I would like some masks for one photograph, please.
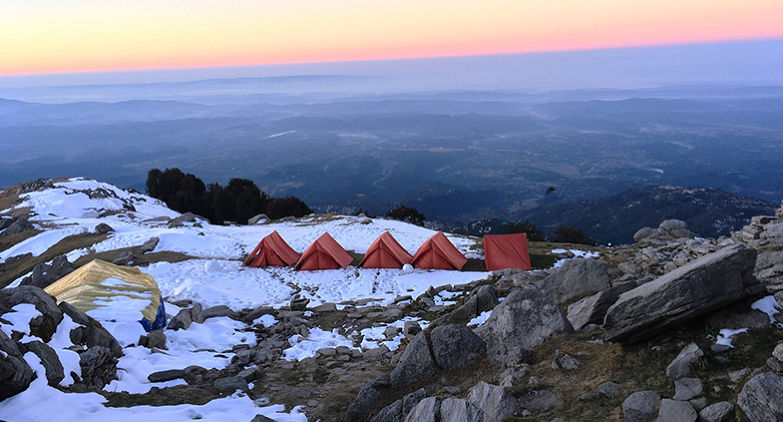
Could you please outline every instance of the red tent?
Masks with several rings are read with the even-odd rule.
[[[327,233],[325,233],[309,246],[296,263],[295,269],[300,270],[311,270],[332,269],[345,268],[353,261],[353,257]]]
[[[422,244],[411,260],[411,264],[416,268],[433,269],[459,270],[463,267],[467,260],[451,242],[446,237],[442,232],[438,232]]]
[[[272,233],[263,238],[260,242],[245,260],[243,264],[253,267],[280,266],[288,266],[296,263],[300,255],[288,245],[278,233],[277,231],[273,231]]]
[[[520,234],[492,235],[485,235],[482,241],[485,257],[486,266],[488,271],[492,271],[510,268],[526,270],[532,270],[528,251],[526,234]]]
[[[411,261],[412,257],[396,240],[387,230],[375,240],[368,249],[359,265],[360,267],[373,268],[399,268]]]

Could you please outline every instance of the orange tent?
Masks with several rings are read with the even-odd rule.
[[[486,266],[488,271],[492,271],[510,268],[526,270],[532,270],[528,251],[526,234],[520,234],[492,235],[485,235],[482,241],[485,257]]]
[[[446,237],[442,232],[438,232],[422,244],[411,260],[411,264],[416,268],[433,269],[459,270],[463,267],[467,260],[451,242]]]
[[[245,260],[243,264],[253,267],[280,266],[286,266],[293,265],[299,259],[300,255],[288,245],[278,233],[277,231],[273,231],[272,233],[263,238],[260,242]]]
[[[368,249],[359,265],[360,267],[373,268],[399,268],[411,261],[412,257],[396,240],[387,230],[375,240]]]
[[[309,246],[296,263],[295,269],[300,270],[311,270],[332,269],[345,268],[353,261],[353,257],[327,233],[325,233]]]

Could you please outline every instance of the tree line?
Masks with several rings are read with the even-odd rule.
[[[234,177],[225,187],[215,182],[207,185],[195,175],[183,172],[177,168],[170,168],[165,170],[153,169],[149,171],[146,183],[147,194],[164,202],[170,208],[179,212],[191,212],[206,218],[213,224],[222,224],[227,221],[245,224],[251,218],[259,214],[266,214],[271,220],[290,216],[301,217],[313,212],[302,200],[293,196],[274,198],[261,191],[253,181]]]

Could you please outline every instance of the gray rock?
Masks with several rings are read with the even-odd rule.
[[[167,328],[173,330],[184,329],[188,329],[192,323],[190,308],[182,309],[169,321]]]
[[[660,277],[622,294],[616,303],[608,309],[603,327],[609,340],[639,341],[664,330],[760,292],[764,288],[753,276],[756,254],[755,249],[741,244],[735,244],[700,258]]]
[[[499,303],[497,290],[493,286],[489,285],[482,285],[477,288],[473,294],[476,296],[476,314],[492,309]]]
[[[769,357],[766,362],[768,367],[774,371],[780,374],[783,374],[783,361],[778,360],[774,357]]]
[[[738,399],[738,405],[742,410],[751,422],[775,422],[783,420],[783,376],[770,372],[765,372],[755,376],[745,384],[740,393]]]
[[[666,367],[666,374],[669,378],[676,379],[688,376],[691,371],[691,365],[705,354],[703,352],[695,343],[691,343],[681,350],[677,357]]]
[[[681,378],[676,380],[675,381],[675,394],[672,399],[676,400],[685,401],[690,400],[703,394],[703,389],[702,382],[697,378]]]
[[[113,264],[123,266],[127,266],[132,265],[135,260],[134,254],[130,251],[124,251],[119,254],[112,262]]]
[[[699,418],[700,422],[729,422],[735,420],[735,407],[732,403],[725,401],[719,402],[706,407],[699,412]]]
[[[231,376],[233,377],[220,378],[215,381],[213,385],[213,388],[220,393],[224,393],[229,394],[234,392],[237,390],[247,391],[248,387],[248,383],[243,377],[239,376]]]
[[[523,413],[535,416],[549,411],[555,408],[560,402],[556,388],[545,388],[525,391],[526,392],[518,397],[518,406],[523,409]]]
[[[440,409],[440,422],[482,422],[482,412],[480,410],[463,399],[455,398],[447,398],[441,402]]]
[[[337,311],[337,307],[335,303],[331,302],[326,302],[313,308],[314,311],[319,312],[332,312]]]
[[[400,328],[392,325],[388,325],[384,331],[384,335],[386,339],[392,339],[397,336],[397,335],[401,330]]]
[[[300,311],[304,311],[306,308],[310,300],[306,298],[297,297],[293,297],[295,298],[292,298],[289,305],[291,310]]]
[[[0,330],[0,349],[5,353],[0,353],[0,401],[24,391],[35,378],[35,374],[24,359],[16,343],[7,336],[4,331]]]
[[[151,330],[148,334],[144,336],[140,336],[138,343],[141,346],[146,347],[151,349],[155,348],[160,349],[167,349],[166,342],[166,338],[165,334],[163,330]]]
[[[262,213],[250,218],[247,223],[249,225],[263,224],[264,223],[268,221],[269,221],[269,219],[266,214]]]
[[[380,394],[377,389],[372,386],[371,383],[366,383],[360,388],[359,392],[351,405],[348,409],[344,417],[344,422],[353,422],[366,421],[377,404],[380,397]]]
[[[508,368],[501,373],[499,377],[499,384],[504,387],[513,387],[517,385],[521,385],[527,373],[527,368],[523,366],[519,368]]]
[[[14,306],[24,303],[33,304],[42,315],[36,317],[30,320],[29,325],[31,334],[40,338],[45,342],[50,341],[52,336],[56,331],[57,326],[62,320],[62,313],[58,307],[54,298],[38,287],[32,286],[19,286],[14,288],[8,288],[0,289],[0,315],[11,311]]]
[[[259,414],[258,414],[249,422],[275,422],[274,420],[267,417],[263,415]]]
[[[585,297],[569,305],[567,310],[568,320],[577,331],[591,324],[602,324],[607,310],[616,302],[620,295],[638,286],[637,282],[629,282],[617,285],[590,296]]]
[[[218,317],[225,317],[236,318],[236,312],[232,310],[232,309],[225,305],[216,306],[204,309],[202,313],[204,320],[211,318]]]
[[[642,227],[633,235],[633,239],[636,243],[644,239],[648,238],[652,236],[656,233],[655,229],[648,227]]]
[[[148,380],[153,383],[170,381],[176,379],[183,378],[185,374],[185,370],[179,369],[174,369],[168,370],[154,372],[148,375]]]
[[[254,381],[259,378],[260,373],[259,372],[259,368],[255,367],[247,368],[240,371],[236,376],[242,377],[245,381],[249,383]]]
[[[662,231],[667,233],[675,238],[692,238],[693,234],[688,228],[687,223],[681,220],[675,219],[669,219],[661,222],[658,228]]]
[[[63,254],[54,258],[51,264],[43,263],[35,265],[32,272],[31,276],[24,278],[20,283],[20,285],[32,285],[43,289],[71,272],[75,269]]]
[[[28,220],[25,216],[18,216],[10,219],[10,223],[6,223],[5,231],[0,232],[0,237],[8,236],[24,232],[30,230],[34,230],[35,228]]]
[[[89,348],[84,352],[80,354],[80,362],[82,382],[86,385],[101,389],[108,383],[116,377],[116,367],[118,360],[109,348],[101,346],[94,346]]]
[[[143,245],[142,243],[141,249],[142,253],[146,253],[154,251],[154,250],[157,246],[160,240],[157,236],[153,237],[152,237],[146,241]]]
[[[605,397],[610,399],[616,397],[619,393],[619,384],[614,382],[608,381],[598,386],[595,390],[596,395]]]
[[[399,362],[390,375],[390,383],[395,388],[403,388],[415,385],[432,377],[436,372],[436,367],[426,339],[425,333],[421,332],[414,337],[412,341],[408,344]]]
[[[658,417],[658,421],[675,422],[695,422],[698,416],[691,404],[686,401],[680,401],[668,399],[662,399],[660,406],[660,411]]]
[[[45,374],[48,384],[52,386],[56,386],[63,380],[65,375],[63,367],[55,351],[48,345],[36,340],[25,344],[26,349],[30,352],[34,353],[39,359],[42,365],[45,369]]]
[[[482,336],[486,342],[490,362],[494,367],[515,366],[530,360],[533,355],[533,348],[541,344],[554,333],[572,331],[572,327],[562,312],[553,301],[539,290],[531,287],[512,290],[506,299],[494,308],[490,316],[484,325]]]
[[[422,331],[420,326],[418,322],[414,321],[405,321],[403,329],[403,334],[407,336],[413,336],[417,334]]]
[[[517,400],[508,389],[500,386],[492,385],[481,381],[469,390],[467,398],[467,402],[479,409],[483,412],[483,422],[498,421],[516,414],[519,409],[519,405]]]
[[[402,400],[402,408],[403,416],[405,416],[422,400],[426,397],[426,392],[423,388],[415,391],[404,396]]]
[[[412,409],[422,400],[426,397],[426,393],[424,389],[420,389],[408,394],[401,399],[396,401],[382,409],[376,416],[371,419],[371,422],[403,422]]]
[[[463,325],[454,324],[436,327],[431,333],[430,338],[432,353],[436,363],[441,369],[450,370],[464,368],[472,365],[480,360],[486,354],[486,345],[484,341],[470,329]]]
[[[420,401],[408,414],[404,420],[406,422],[437,422],[440,408],[440,401],[434,397],[429,397]]]
[[[642,391],[631,394],[622,404],[622,409],[625,422],[652,422],[656,420],[658,414],[658,410],[661,402],[661,398],[659,394],[653,391]]]
[[[114,337],[96,321],[92,320],[88,325],[74,328],[69,334],[72,343],[78,345],[83,345],[89,348],[96,346],[104,347],[110,350],[111,354],[115,357],[119,357],[123,355],[122,348]]]
[[[689,402],[697,412],[701,411],[703,409],[707,406],[707,399],[704,397],[700,397],[689,400]]]
[[[537,284],[558,304],[581,298],[609,288],[609,277],[605,262],[595,259],[574,258],[567,261],[548,276]]]
[[[104,234],[115,231],[112,227],[105,223],[100,223],[94,227],[94,232],[100,234]]]
[[[572,370],[577,369],[583,365],[583,364],[580,360],[570,355],[566,354],[557,359],[557,362],[560,368],[567,370]]]
[[[777,344],[773,351],[772,354],[773,357],[780,361],[783,361],[783,343]]]

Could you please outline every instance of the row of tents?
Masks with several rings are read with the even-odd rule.
[[[468,260],[448,239],[442,232],[438,232],[424,242],[413,256],[403,248],[390,232],[386,231],[371,244],[358,266],[365,268],[400,268],[407,264],[424,269],[461,270]],[[289,246],[276,230],[259,242],[243,263],[249,267],[292,266],[297,270],[317,270],[346,268],[355,259],[335,240],[327,232],[315,240],[301,255]],[[509,268],[531,270],[526,234],[509,234],[507,235],[485,235],[482,240],[487,270],[492,271]]]

